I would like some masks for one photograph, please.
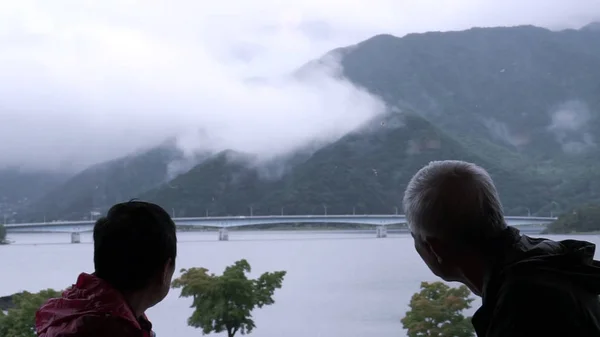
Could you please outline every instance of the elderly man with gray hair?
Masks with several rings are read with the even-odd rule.
[[[416,173],[409,183],[404,196],[404,209],[417,251],[434,274],[446,281],[456,281],[466,285],[477,295],[482,297],[482,305],[473,316],[472,322],[478,337],[589,336],[600,336],[600,262],[594,260],[595,245],[586,241],[566,240],[558,242],[545,239],[528,237],[505,223],[501,202],[491,177],[484,169],[473,164],[460,161],[437,161],[429,164]]]

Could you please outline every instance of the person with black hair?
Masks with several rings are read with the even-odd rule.
[[[151,324],[145,315],[145,311],[163,300],[168,293],[174,272],[177,252],[177,243],[175,225],[168,213],[158,205],[140,201],[132,201],[114,205],[105,216],[96,221],[93,232],[95,273],[90,274],[84,273],[80,274],[75,284],[64,292],[61,298],[51,299],[36,312],[36,330],[39,337],[76,337],[80,336],[95,337],[105,336],[134,337],[154,337]]]

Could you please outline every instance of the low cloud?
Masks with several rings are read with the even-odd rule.
[[[337,47],[351,45],[376,34],[389,33],[400,36],[412,32],[465,29],[474,26],[534,24],[555,28],[578,27],[600,17],[600,4],[595,0],[527,2],[458,0],[444,5],[435,0],[413,1],[378,0],[349,3],[341,0],[322,1],[312,0],[283,2],[268,0],[247,1],[137,0],[80,1],[76,0],[24,0],[0,2],[0,165],[42,169],[79,170],[91,164],[124,155],[141,148],[147,148],[174,137],[187,153],[208,150],[232,149],[270,158],[316,142],[332,141],[385,109],[380,101],[340,78],[338,66],[300,81],[287,76],[301,65]]]
[[[516,135],[506,123],[497,120],[493,118],[481,118],[484,125],[490,132],[493,138],[502,142],[506,144],[517,148],[528,144],[530,140],[528,135],[524,134]]]
[[[591,115],[588,107],[586,103],[578,100],[573,100],[561,104],[550,113],[551,121],[548,130],[553,133],[556,139],[560,144],[564,152],[569,153],[580,153],[596,146],[595,140],[588,129],[588,123],[591,119]]]

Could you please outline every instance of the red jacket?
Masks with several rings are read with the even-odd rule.
[[[77,283],[63,293],[62,298],[51,299],[36,312],[36,333],[41,337],[152,337],[151,324],[145,316],[137,319],[119,292],[110,287],[107,283],[93,275],[83,273],[77,278]]]

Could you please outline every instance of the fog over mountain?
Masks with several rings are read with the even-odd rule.
[[[504,26],[520,24],[533,24],[554,29],[577,28],[600,18],[600,3],[593,0],[563,1],[485,1],[461,0],[443,4],[432,0],[411,2],[380,0],[349,3],[339,0],[324,2],[314,0],[285,2],[267,0],[202,2],[188,0],[127,1],[23,0],[0,4],[0,153],[0,167],[18,167],[29,170],[56,170],[73,173],[95,164],[159,144],[174,136],[183,152],[234,150],[252,153],[269,159],[315,142],[330,143],[385,110],[382,101],[338,76],[331,70],[300,80],[288,76],[298,67],[332,49],[353,44],[380,33],[389,33],[399,36],[413,32],[458,30],[476,26]]]

